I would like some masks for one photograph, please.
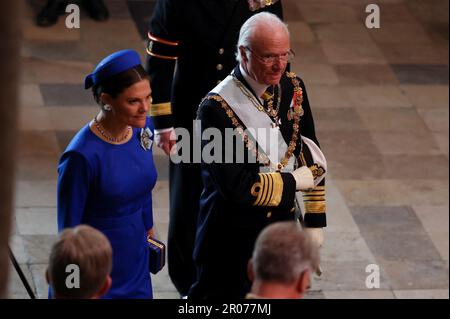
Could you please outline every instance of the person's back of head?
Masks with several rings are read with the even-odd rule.
[[[249,262],[248,270],[250,278],[253,282],[251,294],[263,298],[302,298],[309,286],[309,273],[319,265],[319,252],[318,247],[314,246],[310,238],[305,232],[301,231],[300,226],[294,222],[279,222],[266,227],[260,234],[256,242],[252,258]]]
[[[111,278],[109,275],[112,268],[112,248],[106,236],[99,231],[87,225],[80,225],[74,228],[67,228],[60,234],[59,238],[52,248],[50,256],[49,264],[46,275],[48,282],[51,286],[54,298],[61,299],[79,299],[98,298],[107,292],[111,285]]]

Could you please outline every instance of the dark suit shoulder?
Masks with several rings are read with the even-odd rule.
[[[224,101],[222,97],[219,95],[215,93],[210,93],[205,97],[203,98],[199,106],[197,113],[197,117],[201,119],[203,116],[211,114],[209,113],[214,113],[222,109],[221,105]]]
[[[179,34],[179,29],[182,28],[183,20],[181,18],[185,10],[185,6],[187,1],[183,0],[158,0],[150,20],[150,26],[149,30],[151,34],[160,37],[165,40],[171,40],[175,41],[178,40]]]
[[[199,108],[197,113],[197,117],[202,123],[202,128],[215,127],[221,129],[230,128],[234,128],[237,126],[241,126],[243,125],[229,106],[221,96],[216,94],[208,94],[202,102]]]

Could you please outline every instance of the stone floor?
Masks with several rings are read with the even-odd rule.
[[[357,0],[283,0],[285,16],[292,33],[292,48],[298,53],[293,68],[305,80],[316,123],[318,136],[329,163],[329,176],[327,180],[328,224],[322,256],[323,277],[314,279],[308,298],[449,298],[449,90],[448,81],[449,69],[448,0],[378,0],[381,11],[381,29],[368,29],[364,26],[366,2]],[[144,55],[143,36],[155,2],[134,0],[106,0],[111,12],[111,19],[105,23],[94,22],[83,15],[80,29],[65,29],[63,18],[52,28],[38,28],[33,23],[33,17],[45,1],[41,0],[24,0],[23,28],[20,127],[15,203],[14,233],[11,239],[11,247],[39,298],[46,298],[47,287],[44,278],[50,248],[56,237],[56,165],[59,156],[75,132],[93,117],[97,109],[89,95],[82,88],[84,76],[108,53],[124,48],[134,48]],[[168,226],[168,202],[167,157],[154,148],[159,178],[154,194],[154,212],[158,235],[165,240]],[[153,277],[155,298],[178,298],[167,274],[166,269]],[[366,266],[376,263],[380,270],[380,288],[366,288]],[[10,298],[29,298],[15,271],[11,268]]]

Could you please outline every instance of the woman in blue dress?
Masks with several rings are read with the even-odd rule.
[[[85,125],[74,137],[60,158],[58,169],[57,205],[58,209],[58,230],[82,224],[88,224],[103,232],[109,239],[113,249],[112,287],[103,298],[152,298],[151,278],[149,272],[149,255],[146,237],[153,234],[152,199],[151,192],[156,182],[157,175],[152,155],[153,127],[147,115],[151,102],[151,91],[149,78],[142,66],[138,53],[132,50],[122,50],[103,59],[85,80],[85,89],[91,88],[96,102],[101,106],[101,110],[90,123]]]

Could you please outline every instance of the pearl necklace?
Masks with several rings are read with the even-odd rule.
[[[117,138],[113,137],[106,132],[106,131],[98,121],[96,117],[95,116],[93,120],[95,126],[98,131],[103,137],[109,141],[114,143],[118,143],[122,142],[127,139],[131,131],[131,127],[129,126],[128,125],[127,131],[122,138]]]

